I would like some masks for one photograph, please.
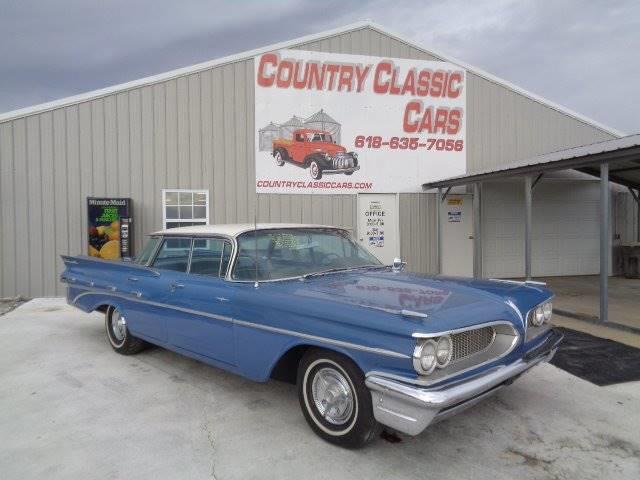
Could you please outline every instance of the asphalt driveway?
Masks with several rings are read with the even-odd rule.
[[[309,430],[299,409],[295,387],[277,382],[257,384],[155,347],[131,358],[114,354],[104,336],[102,315],[87,315],[69,307],[60,299],[35,299],[0,318],[0,478],[7,479],[53,478],[148,479],[280,479],[401,478],[476,479],[605,478],[640,479],[640,382],[600,388],[549,365],[540,366],[486,402],[454,418],[435,425],[416,438],[402,437],[401,443],[390,443],[380,439],[364,450],[348,451],[326,444]]]

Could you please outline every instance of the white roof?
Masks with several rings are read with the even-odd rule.
[[[224,65],[276,50],[285,49],[337,35],[368,28],[395,39],[442,61],[453,63],[486,80],[507,88],[534,101],[615,136],[624,136],[625,133],[607,126],[535,94],[471,65],[444,54],[419,46],[410,39],[387,29],[377,24],[367,20],[315,34],[309,35],[210,61],[125,83],[29,107],[0,114],[0,123],[22,117],[92,100],[110,95],[114,93],[154,84],[179,77],[207,70],[213,67]]]
[[[345,230],[344,228],[326,225],[310,224],[282,223],[259,223],[255,225],[251,223],[243,224],[217,224],[190,226],[166,229],[152,233],[151,235],[184,235],[199,236],[220,235],[234,237],[246,232],[255,230],[276,229],[309,228],[328,228]]]

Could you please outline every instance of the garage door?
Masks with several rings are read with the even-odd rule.
[[[597,182],[583,181],[556,181],[540,182],[534,191],[533,204],[533,224],[532,275],[537,276],[586,275],[599,274],[599,187]],[[499,278],[524,276],[524,199],[522,182],[507,182],[483,185],[483,272],[485,276]]]

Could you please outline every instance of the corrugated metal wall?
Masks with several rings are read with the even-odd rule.
[[[252,58],[50,111],[0,123],[0,296],[26,295],[33,296],[62,294],[57,278],[62,267],[59,255],[83,253],[86,242],[86,196],[121,196],[134,198],[136,246],[139,250],[143,234],[162,227],[161,192],[163,188],[209,188],[212,223],[253,221],[256,207],[259,221],[297,221],[340,225],[355,230],[356,196],[256,195],[254,184],[254,75]],[[612,137],[612,136],[475,75],[469,73],[467,97],[468,170],[504,163],[544,152]],[[433,197],[425,194],[400,195],[400,223],[402,255],[414,270],[435,271],[436,210]],[[366,28],[297,46],[299,49],[431,60],[436,59],[422,51],[372,29]]]

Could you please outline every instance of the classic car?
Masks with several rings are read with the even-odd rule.
[[[67,285],[67,302],[87,312],[104,311],[107,340],[116,352],[127,355],[140,352],[147,344],[157,345],[260,382],[273,378],[296,383],[302,412],[310,427],[325,440],[345,447],[358,447],[373,439],[382,427],[416,436],[432,423],[451,416],[501,389],[530,368],[551,358],[563,336],[549,326],[552,293],[539,283],[479,280],[405,273],[401,261],[386,266],[351,238],[347,230],[328,226],[285,224],[213,225],[175,228],[154,233],[135,262],[111,261],[87,256],[63,257],[66,268],[60,277]]]
[[[359,169],[357,152],[347,152],[345,147],[336,144],[331,134],[323,130],[307,129],[298,129],[293,132],[293,139],[274,139],[272,143],[273,147],[273,156],[278,166],[282,166],[287,162],[310,169],[311,177],[315,180],[321,179],[323,174],[333,174],[342,173],[350,175]]]

